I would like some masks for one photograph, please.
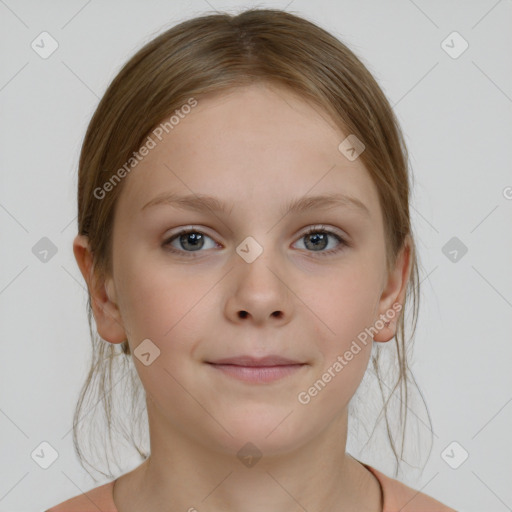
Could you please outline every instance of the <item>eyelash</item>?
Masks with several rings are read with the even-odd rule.
[[[339,243],[337,248],[326,251],[318,251],[317,254],[321,256],[328,256],[340,252],[351,245],[342,238],[342,237],[333,231],[322,225],[317,225],[311,227],[299,237],[299,240],[313,233],[320,233],[329,235],[334,237]],[[183,229],[166,240],[162,245],[166,251],[182,255],[185,254],[191,255],[189,257],[197,257],[196,252],[204,252],[202,251],[186,251],[173,248],[170,244],[176,239],[185,234],[196,233],[202,234],[213,240],[213,238],[198,229],[190,228],[186,229]],[[317,251],[306,251],[314,253]]]

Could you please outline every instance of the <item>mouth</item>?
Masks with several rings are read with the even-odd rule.
[[[224,375],[232,377],[242,381],[253,383],[267,383],[282,379],[296,373],[309,364],[279,356],[268,356],[261,358],[257,358],[250,356],[239,356],[241,357],[226,358],[213,361],[205,361],[214,369],[220,371]]]

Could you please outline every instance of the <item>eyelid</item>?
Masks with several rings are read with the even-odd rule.
[[[339,236],[340,238],[347,239],[348,235],[337,227],[324,224],[315,224],[305,228],[305,231],[301,232],[300,236],[304,236],[312,231],[324,231],[331,232]]]
[[[303,231],[300,231],[298,237],[301,237],[309,233],[314,230],[321,231],[332,231],[340,237],[347,241],[348,241],[348,234],[336,227],[324,224],[313,224],[304,228]],[[172,233],[165,236],[164,239],[168,240],[181,234],[198,231],[206,235],[215,240],[215,238],[213,235],[209,234],[207,230],[212,229],[205,226],[190,225],[179,228],[178,231]]]
[[[191,225],[189,226],[185,226],[180,228],[176,231],[169,234],[164,237],[163,244],[169,245],[169,242],[173,241],[183,234],[187,234],[193,232],[197,232],[202,234],[213,240],[216,244],[220,244],[213,235],[209,234],[207,230],[208,228],[203,227],[195,225]],[[183,250],[179,252],[184,252]]]

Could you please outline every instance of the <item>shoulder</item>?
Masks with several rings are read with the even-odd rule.
[[[362,464],[374,474],[379,481],[381,485],[383,493],[383,512],[456,512],[456,510],[445,505],[431,497],[419,491],[407,486],[398,480],[391,478],[367,464]]]
[[[45,511],[46,512],[96,512],[100,510],[103,512],[118,512],[113,501],[113,489],[115,480],[94,488],[81,494],[68,499]]]

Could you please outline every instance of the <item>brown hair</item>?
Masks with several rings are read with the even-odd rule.
[[[108,87],[89,124],[80,155],[78,174],[78,232],[87,236],[92,253],[95,275],[103,277],[112,275],[112,229],[115,207],[123,186],[122,179],[100,200],[94,195],[132,156],[155,127],[192,98],[196,98],[261,81],[284,86],[326,111],[345,134],[354,134],[367,146],[360,156],[377,188],[385,225],[387,267],[392,268],[401,249],[409,245],[411,253],[411,272],[395,338],[397,378],[392,387],[386,386],[382,378],[379,349],[372,356],[372,363],[382,396],[388,437],[398,465],[398,456],[388,418],[389,400],[399,389],[401,438],[401,460],[403,455],[409,393],[408,382],[410,375],[406,351],[404,317],[407,298],[413,296],[413,323],[410,342],[416,329],[419,301],[418,263],[409,215],[409,189],[408,154],[398,122],[384,94],[371,74],[358,57],[338,39],[308,20],[284,11],[272,9],[250,9],[237,14],[209,14],[184,21],[164,32],[145,45],[127,62]],[[110,441],[112,437],[112,390],[125,376],[131,376],[132,394],[123,383],[123,395],[131,397],[133,414],[135,401],[145,394],[135,371],[127,341],[119,345],[105,342],[98,337],[92,327],[91,296],[89,292],[88,317],[93,350],[90,370],[81,391],[74,415],[73,441],[82,464],[84,459],[77,436],[86,397],[90,396],[103,401]],[[147,458],[133,439],[132,420],[128,437],[141,456]],[[116,369],[122,377],[114,379]]]

